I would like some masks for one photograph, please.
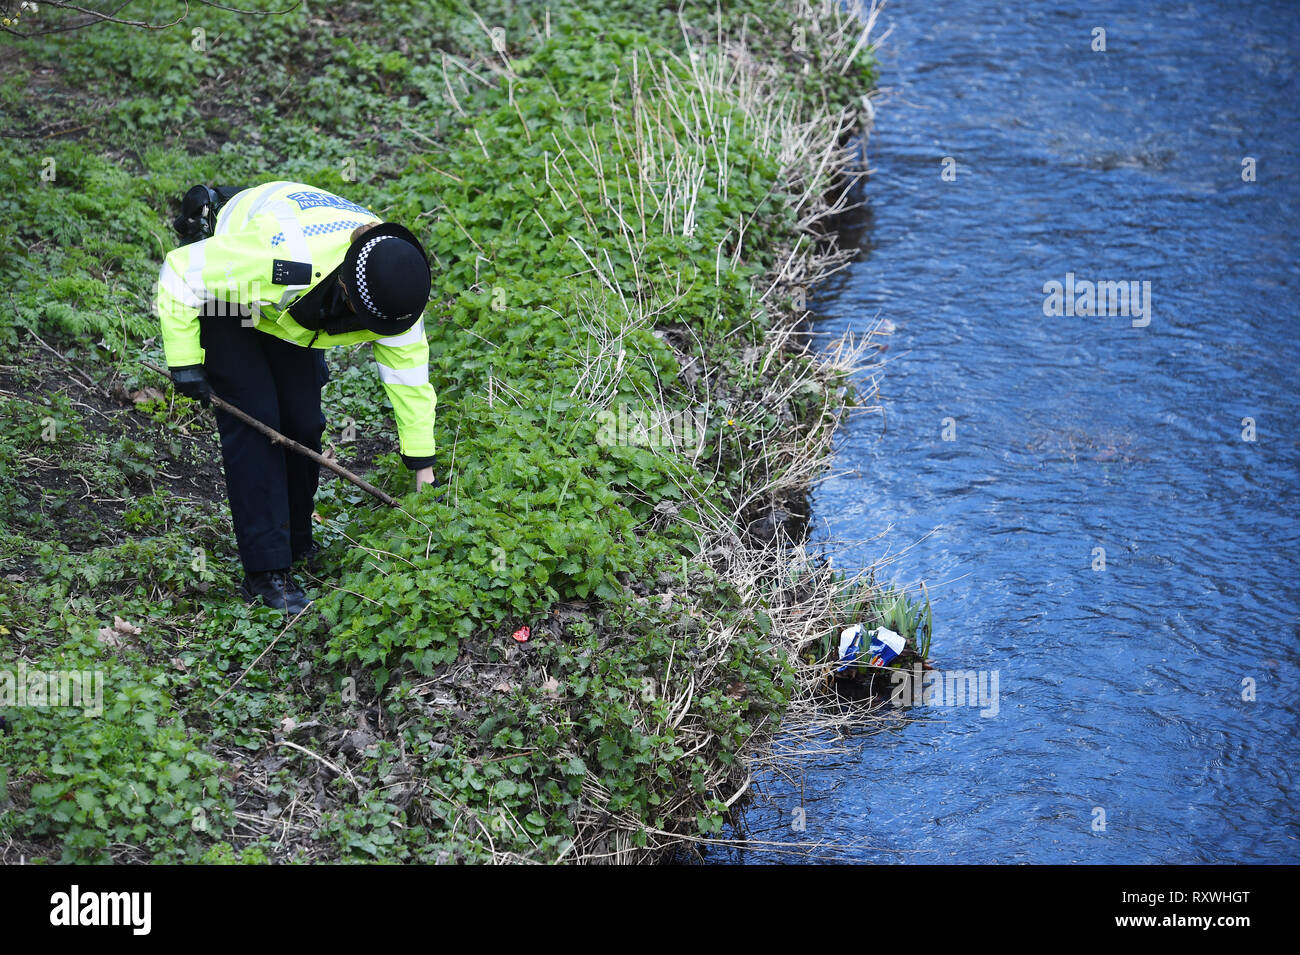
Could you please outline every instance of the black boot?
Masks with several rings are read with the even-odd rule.
[[[294,616],[304,610],[310,603],[304,591],[290,576],[288,570],[274,570],[250,574],[245,579],[240,589],[246,602],[252,603],[259,599],[268,606]]]

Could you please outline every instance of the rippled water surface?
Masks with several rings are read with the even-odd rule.
[[[1300,425],[1298,82],[1299,4],[1284,2],[1005,3],[896,0],[886,9],[882,83],[893,91],[879,106],[861,260],[822,291],[823,332],[868,327],[877,316],[894,324],[881,386],[885,417],[861,417],[848,427],[836,464],[851,473],[827,481],[813,498],[817,539],[838,542],[837,566],[860,566],[890,552],[885,578],[929,581],[936,608],[935,658],[941,667],[999,671],[999,714],[983,718],[975,707],[919,709],[916,723],[853,743],[850,755],[811,766],[803,780],[764,779],[745,823],[752,838],[837,843],[828,856],[863,861],[974,862],[1300,862],[1300,831],[1292,798],[1297,771]],[[1079,279],[1150,283],[1150,325],[1134,328],[1132,317],[1045,317],[1043,285],[1072,271]],[[1256,158],[1257,182],[1242,181],[1242,157]],[[1106,29],[1106,53],[1091,51],[1094,27]],[[807,831],[793,832],[793,808],[804,805]],[[942,181],[943,157],[956,160],[956,182]],[[1258,440],[1243,441],[1243,418],[1254,419]],[[1247,677],[1258,699],[1242,700]],[[947,417],[956,439],[942,440]]]

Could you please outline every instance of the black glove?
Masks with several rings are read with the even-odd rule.
[[[201,402],[204,407],[208,407],[212,393],[203,364],[170,369],[173,383],[176,391],[187,397]]]

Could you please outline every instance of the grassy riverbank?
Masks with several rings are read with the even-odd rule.
[[[792,548],[807,486],[821,472],[846,399],[849,375],[866,361],[863,342],[811,354],[796,332],[807,288],[846,260],[824,233],[844,189],[845,150],[875,75],[860,20],[763,2],[674,6],[642,3],[461,5],[385,0],[256,18],[203,7],[167,31],[108,25],[2,45],[19,62],[0,85],[7,148],[0,164],[0,243],[8,260],[0,320],[2,570],[0,668],[101,673],[103,714],[46,706],[0,707],[0,827],[4,860],[635,860],[717,832],[746,785],[748,760],[789,709],[813,697],[828,636],[879,598],[866,582],[842,582]],[[378,511],[349,484],[325,479],[318,500],[323,567],[305,580],[318,605],[286,630],[276,613],[242,605],[211,419],[137,364],[162,354],[149,304],[175,198],[192,182],[249,183],[277,178],[311,181],[417,229],[436,263],[428,317],[443,495],[405,496],[402,510]],[[327,439],[342,461],[400,494],[408,487],[368,347],[331,353]]]

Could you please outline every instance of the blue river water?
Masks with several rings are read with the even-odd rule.
[[[998,672],[997,715],[972,705],[913,707],[905,725],[847,740],[847,754],[819,759],[794,778],[761,777],[743,826],[751,840],[824,844],[816,858],[874,862],[1203,863],[1300,862],[1300,830],[1295,805],[1300,704],[1300,397],[1300,85],[1297,81],[1300,3],[1216,0],[1079,3],[894,0],[883,13],[882,84],[858,260],[819,292],[820,333],[892,324],[880,376],[883,416],[858,416],[846,428],[831,477],[813,495],[814,537],[847,569],[889,557],[879,576],[905,585],[928,581],[935,608],[934,660],[940,668]],[[1125,282],[1131,314],[1081,314],[1046,303],[1051,282]],[[766,862],[774,856],[751,850],[710,854],[714,861]]]

